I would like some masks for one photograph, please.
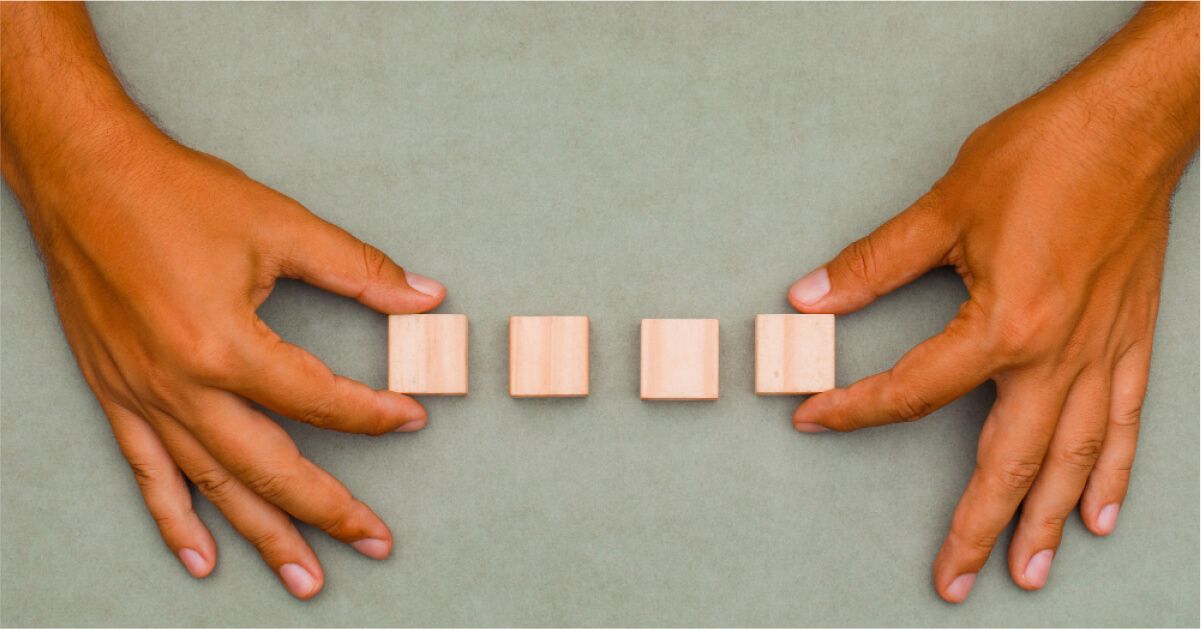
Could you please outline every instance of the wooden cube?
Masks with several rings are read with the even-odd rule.
[[[510,338],[510,395],[516,398],[539,397],[586,397],[589,392],[589,319],[585,316],[515,316],[509,318]]]
[[[466,315],[450,314],[389,315],[389,389],[396,392],[418,395],[466,395],[468,388],[467,344],[468,322]]]
[[[756,316],[755,335],[755,389],[757,395],[783,395],[816,393],[832,389],[835,385],[835,320],[832,314],[763,314]]]
[[[719,321],[714,319],[643,319],[641,325],[641,398],[649,400],[716,400],[719,396]]]

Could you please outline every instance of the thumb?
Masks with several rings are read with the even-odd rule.
[[[935,193],[930,192],[867,236],[852,243],[825,265],[811,272],[792,285],[788,297],[791,304],[800,312],[842,314],[857,310],[873,302],[876,298],[912,281],[933,267],[944,263],[954,242],[955,231],[936,200]]]
[[[281,274],[356,300],[367,306],[383,313],[396,314],[425,312],[439,306],[446,294],[446,288],[436,280],[404,270],[379,249],[358,239],[343,229],[306,212],[307,216],[291,229],[290,243],[282,261]]]

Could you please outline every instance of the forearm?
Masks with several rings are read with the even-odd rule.
[[[105,163],[116,167],[123,158],[121,149],[131,138],[164,137],[125,93],[106,59],[93,30],[85,5],[74,3],[24,3],[0,2],[0,93],[0,139],[3,175],[16,195],[28,207],[32,196],[71,182],[81,166]]]
[[[1148,3],[1117,33],[1061,79],[1040,94],[1040,98],[1053,98],[1070,103],[1082,126],[1076,132],[1135,145],[1150,169],[1170,164],[1182,165],[1196,150],[1198,139],[1198,4],[1194,2],[1175,3]]]

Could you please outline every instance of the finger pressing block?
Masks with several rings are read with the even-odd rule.
[[[510,316],[510,393],[512,397],[586,397],[589,391],[589,319],[584,316]]]
[[[454,314],[389,315],[389,389],[396,392],[419,395],[466,395],[468,386],[467,349],[467,316]]]
[[[755,390],[758,395],[810,394],[829,390],[835,387],[835,327],[834,314],[772,314],[756,316],[755,353]]]
[[[714,319],[644,319],[641,324],[641,398],[667,400],[716,400],[719,396],[719,322]]]

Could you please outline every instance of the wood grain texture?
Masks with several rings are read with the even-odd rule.
[[[589,392],[589,319],[585,316],[514,316],[509,318],[510,338],[510,395],[515,398],[536,397],[586,397]]]
[[[756,317],[755,334],[755,390],[757,395],[786,395],[819,393],[835,387],[835,317],[830,314],[761,314]]]
[[[715,319],[643,319],[641,326],[641,398],[648,400],[716,400],[719,396],[719,322]]]
[[[396,392],[418,395],[466,395],[468,390],[468,358],[467,354],[468,322],[466,315],[454,314],[389,315],[389,389]]]

